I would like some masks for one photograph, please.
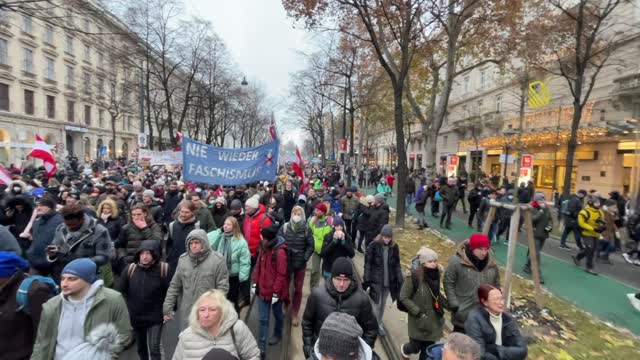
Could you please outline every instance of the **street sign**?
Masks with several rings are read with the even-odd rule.
[[[521,167],[527,168],[531,168],[533,165],[533,157],[532,155],[524,154],[526,155],[522,155],[522,158]]]
[[[139,133],[138,136],[138,145],[140,148],[144,148],[147,147],[147,135],[143,133]]]
[[[98,156],[105,155],[107,154],[107,147],[103,145],[98,148]]]
[[[346,153],[347,151],[347,145],[348,143],[346,138],[341,138],[339,144],[339,152],[342,153]]]

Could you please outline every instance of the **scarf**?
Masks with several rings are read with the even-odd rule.
[[[435,297],[433,303],[433,308],[436,313],[441,316],[444,315],[444,309],[442,303],[439,298],[440,298],[440,272],[439,268],[431,269],[424,268],[424,279],[430,290],[430,296]]]
[[[188,224],[192,223],[196,221],[196,215],[194,214],[193,216],[186,221],[183,222],[180,218],[178,215],[178,221],[183,224]]]
[[[483,271],[486,266],[487,266],[489,258],[488,253],[484,260],[481,260],[476,257],[471,250],[470,250],[468,245],[467,244],[464,248],[466,256],[472,263],[479,272]]]
[[[233,233],[229,233],[223,232],[221,233],[222,241],[220,245],[219,243],[218,249],[222,249],[222,254],[225,256],[228,270],[231,271],[232,261],[232,249]]]

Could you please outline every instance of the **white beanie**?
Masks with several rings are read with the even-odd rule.
[[[258,209],[259,207],[259,203],[258,198],[254,197],[251,197],[245,202],[245,206],[255,209]]]

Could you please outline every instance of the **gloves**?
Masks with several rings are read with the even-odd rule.
[[[279,296],[277,294],[273,294],[275,295],[272,295],[271,303],[272,305],[278,302],[279,300]]]
[[[552,230],[552,226],[550,225],[546,227],[545,226],[545,231],[550,232]]]
[[[366,292],[367,292],[370,286],[368,282],[363,282],[362,285],[363,290]]]
[[[606,226],[604,225],[601,225],[597,226],[594,230],[595,232],[600,233],[604,232],[606,230]]]
[[[255,297],[256,293],[256,290],[257,286],[254,282],[254,284],[252,284],[251,288],[251,292]]]

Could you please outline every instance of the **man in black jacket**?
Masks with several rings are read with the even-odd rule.
[[[582,250],[581,231],[578,224],[578,215],[583,208],[584,198],[587,194],[586,190],[581,189],[570,197],[567,205],[563,211],[564,223],[565,228],[561,236],[561,241],[560,248],[566,250],[572,250],[566,243],[569,234],[573,232],[577,246]]]
[[[172,215],[174,211],[180,202],[183,198],[183,194],[178,191],[178,185],[176,181],[169,183],[169,191],[165,194],[163,214],[163,224],[166,226],[173,221]]]
[[[335,260],[331,270],[331,279],[322,286],[314,288],[307,301],[302,323],[303,333],[303,347],[306,359],[313,351],[313,347],[319,335],[320,329],[325,319],[332,313],[337,311],[349,314],[355,317],[363,332],[363,340],[373,349],[378,332],[378,322],[373,312],[372,306],[368,296],[354,279],[353,270],[353,265],[349,259],[343,257]]]
[[[389,206],[385,202],[385,197],[383,193],[379,193],[374,196],[374,204],[364,211],[368,214],[368,222],[365,239],[366,247],[370,244],[380,232],[383,226],[389,223],[389,212],[390,214]]]
[[[473,223],[474,217],[478,211],[482,198],[482,190],[479,183],[476,183],[473,189],[470,190],[467,197],[469,204],[469,208],[470,212],[468,220],[468,225],[471,229]],[[476,218],[477,228],[480,232],[481,222],[480,215]]]
[[[138,352],[140,359],[160,360],[162,352],[161,347],[161,338],[163,323],[162,305],[171,279],[168,276],[168,264],[160,261],[160,244],[154,240],[144,240],[134,258],[134,262],[122,273],[120,290],[126,299],[132,326],[136,335],[138,347]]]

